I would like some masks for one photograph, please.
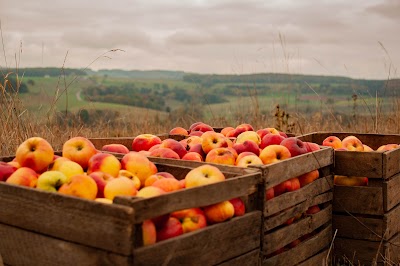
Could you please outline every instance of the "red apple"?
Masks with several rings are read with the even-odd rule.
[[[212,163],[222,164],[231,165],[235,165],[236,158],[235,157],[233,153],[227,148],[214,148],[207,153],[205,160],[205,162]]]
[[[303,154],[307,153],[307,149],[303,142],[299,139],[294,137],[291,137],[283,139],[280,145],[284,146],[290,151],[291,155],[291,157],[294,157]]]
[[[331,135],[333,136],[329,136],[323,140],[322,145],[323,146],[329,146],[335,149],[342,148],[342,142],[338,137]]]
[[[320,146],[318,144],[311,142],[304,142],[305,147],[306,145],[307,151],[307,152],[311,152],[315,151],[320,150]]]
[[[183,156],[182,159],[183,160],[197,161],[202,162],[203,160],[203,158],[199,153],[195,152],[189,152]]]
[[[244,203],[242,199],[240,198],[234,198],[230,200],[229,199],[230,204],[231,202],[234,208],[234,216],[241,216],[245,214],[246,208]]]
[[[6,181],[11,174],[15,172],[18,168],[5,162],[0,162],[0,181]]]
[[[105,144],[107,145],[102,145],[104,146],[100,149],[103,151],[105,151],[109,152],[125,154],[129,152],[129,149],[125,146],[121,144]]]
[[[97,191],[96,198],[104,198],[104,189],[108,181],[112,180],[114,177],[111,175],[107,173],[99,171],[95,172],[93,172],[88,175],[96,182],[96,184],[98,189]]]
[[[93,172],[100,171],[107,173],[113,176],[113,177],[117,177],[121,168],[121,164],[119,160],[112,154],[106,153],[97,153],[90,158],[88,162],[88,166],[87,173],[89,174]]]
[[[186,148],[178,141],[173,139],[168,138],[168,139],[163,140],[159,147],[160,148],[168,148],[172,150],[178,154],[181,159],[187,152]]]
[[[182,225],[178,219],[174,217],[169,217],[168,221],[159,229],[157,231],[157,242],[164,240],[181,235],[183,234],[183,230]]]
[[[17,185],[25,186],[33,188],[36,187],[38,180],[38,176],[39,176],[32,168],[26,167],[21,167],[14,172],[7,178],[6,183]]]
[[[175,127],[169,131],[169,135],[181,135],[188,136],[189,133],[188,132],[185,128],[181,127]]]
[[[153,146],[162,142],[161,140],[158,136],[151,134],[140,134],[133,139],[132,144],[132,150],[135,151],[139,151],[143,150],[147,151]]]
[[[270,145],[280,145],[283,140],[285,139],[283,136],[275,134],[270,134],[272,133],[268,134],[267,134],[263,137],[259,146],[262,149]]]
[[[255,154],[258,156],[260,152],[259,146],[254,141],[250,140],[246,140],[242,143],[235,143],[233,146],[233,147],[239,155],[240,154],[245,151],[254,153]]]
[[[159,147],[159,148],[152,150],[149,155],[151,157],[169,158],[172,159],[180,159],[180,157],[176,152],[169,148],[163,148]]]
[[[198,230],[207,226],[207,221],[203,211],[199,208],[189,208],[191,209],[187,209],[173,212],[170,216],[177,218],[182,223],[183,233],[193,232],[194,231]]]
[[[51,145],[45,139],[38,137],[29,138],[19,145],[16,151],[16,156],[15,158],[21,167],[28,167],[39,173],[43,172],[43,171],[47,170],[48,166],[52,163],[54,155],[54,151]]]
[[[219,133],[212,131],[208,131],[202,134],[202,148],[205,154],[206,154],[210,151],[215,148],[221,148],[228,147],[228,143],[225,136],[220,133]]]

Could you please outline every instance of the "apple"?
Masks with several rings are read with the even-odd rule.
[[[237,160],[236,166],[241,167],[248,167],[248,165],[262,165],[263,163],[263,162],[257,155],[253,154],[254,155],[247,155],[243,157],[238,161]]]
[[[157,149],[160,148],[161,143],[159,144],[157,144],[153,146],[147,151],[142,150],[138,152],[148,152],[149,155],[152,151]]]
[[[132,180],[126,177],[122,176],[108,180],[104,188],[104,197],[108,199],[112,200],[117,196],[134,196],[138,194],[135,184]]]
[[[64,157],[61,157],[56,159],[52,165],[51,164],[50,170],[57,171],[59,171],[66,175],[69,178],[75,175],[84,173],[84,171],[81,165]]]
[[[315,151],[320,150],[320,146],[318,144],[311,142],[304,142],[305,147],[306,145],[307,151],[307,152],[311,152]]]
[[[212,149],[219,148],[228,147],[228,143],[225,136],[223,134],[212,131],[208,131],[202,134],[202,148],[205,154],[209,153]]]
[[[98,153],[98,151],[90,140],[84,137],[73,137],[66,141],[63,145],[62,152],[62,156],[67,158],[79,164],[80,164],[83,169],[83,170],[87,170],[89,159],[94,155]]]
[[[201,138],[203,137],[197,136],[190,136],[186,139],[185,139],[187,144],[189,147],[190,148],[195,145],[198,144],[202,144],[203,139]]]
[[[144,185],[144,187],[151,186],[152,184],[160,179],[166,178],[164,176],[160,175],[157,173],[152,175],[147,178],[146,179]]]
[[[335,185],[350,186],[368,186],[368,179],[367,177],[363,177],[349,176],[335,175],[334,178],[334,183]]]
[[[275,197],[274,187],[270,187],[272,188],[267,189],[265,194],[266,196],[266,201],[271,199]]]
[[[236,158],[235,157],[233,153],[227,148],[214,148],[207,153],[205,160],[205,162],[212,163],[222,164],[231,165],[235,165]]]
[[[37,186],[38,178],[39,175],[31,168],[27,167],[21,167],[14,172],[7,178],[6,183],[11,184],[25,186],[33,188]]]
[[[89,159],[87,173],[89,174],[93,172],[100,171],[107,173],[113,176],[113,177],[117,177],[121,168],[121,164],[119,160],[113,154],[105,153],[97,153]]]
[[[252,125],[247,123],[244,123],[239,125],[235,128],[243,128],[247,131],[254,131],[254,129]]]
[[[288,137],[281,141],[280,145],[287,147],[291,154],[291,157],[294,157],[303,154],[307,153],[307,149],[303,142],[299,139],[295,137]]]
[[[197,136],[201,137],[203,133],[202,131],[193,131],[189,133],[189,136]]]
[[[241,198],[234,198],[228,201],[233,205],[234,209],[234,216],[241,216],[245,214],[246,209],[245,204]]]
[[[157,175],[162,176],[166,178],[171,178],[176,179],[171,173],[162,171],[163,172],[157,172]]]
[[[14,159],[13,161],[7,162],[7,164],[12,166],[18,169],[19,168],[22,166],[16,161]],[[1,173],[1,169],[0,171]]]
[[[319,178],[319,173],[318,169],[311,171],[300,176],[298,176],[299,182],[300,182],[300,186],[303,187],[308,184]]]
[[[141,228],[142,226],[142,232],[143,246],[147,246],[156,243],[157,239],[156,227],[153,221],[151,219],[143,221]]]
[[[226,137],[231,138],[236,138],[242,133],[247,131],[245,127],[237,127],[233,130],[229,131],[226,133]]]
[[[86,199],[93,200],[95,199],[98,191],[97,185],[95,181],[89,176],[85,174],[81,174],[71,177],[70,181],[66,183],[65,183],[59,188],[58,192],[62,194],[74,196]],[[106,185],[104,193],[106,190],[107,185]]]
[[[342,148],[342,142],[338,137],[331,135],[333,136],[329,136],[323,140],[322,145],[325,146],[329,146],[335,149]]]
[[[197,161],[202,162],[203,160],[203,156],[196,152],[189,152],[183,156],[182,159],[183,160]]]
[[[202,148],[202,144],[195,144],[191,146],[188,147],[190,147],[188,151],[189,152],[195,152],[202,156],[203,159],[206,155],[203,150]]]
[[[47,171],[43,173],[38,177],[38,178],[36,187],[39,189],[51,192],[57,192],[61,186],[71,181],[71,177],[67,177],[66,175],[59,171]]]
[[[383,145],[379,147],[378,148],[376,151],[388,151],[390,150],[399,148],[400,146],[399,144],[385,144],[387,145]],[[371,150],[367,150],[369,151],[371,151],[373,150],[370,148]],[[364,147],[366,146],[365,144]],[[365,149],[364,150],[365,152]]]
[[[204,123],[199,121],[200,122],[196,122],[190,125],[188,131],[189,133],[192,132],[194,127],[201,124],[205,124]]]
[[[306,212],[306,214],[314,214],[319,212],[320,210],[319,206],[318,205],[314,205],[310,207],[309,207]]]
[[[229,127],[224,127],[221,131],[220,133],[224,135],[225,136],[227,136],[227,133],[230,131],[235,129],[235,128],[228,126]]]
[[[148,186],[140,189],[137,193],[137,197],[140,197],[147,198],[159,196],[166,193],[164,190],[158,187],[152,186]]]
[[[342,140],[342,146],[346,148],[347,150],[352,151],[363,151],[364,149],[362,142],[356,137],[351,135],[346,137]]]
[[[269,164],[281,161],[290,158],[291,156],[289,149],[284,146],[280,145],[270,145],[266,147],[261,151],[259,156],[263,163],[264,164]]]
[[[229,201],[225,201],[218,203],[207,206],[203,208],[207,221],[211,224],[222,222],[223,222],[230,219],[234,216],[235,212],[235,210],[233,204]]]
[[[209,164],[204,164],[206,165],[199,166],[193,169],[186,174],[185,179],[185,187],[188,188],[199,186],[206,185],[218,182],[225,180],[225,176],[224,175],[218,168],[214,166]]]
[[[97,171],[89,174],[89,175],[96,183],[98,189],[97,190],[96,198],[104,198],[104,189],[108,181],[112,180],[114,177],[111,175],[107,173],[99,171]]]
[[[12,173],[14,173],[18,168],[8,163],[4,162],[0,162],[0,181],[6,181]]]
[[[177,179],[173,178],[161,178],[163,179],[156,180],[151,186],[160,188],[166,192],[170,192],[179,190],[182,188],[181,185]]]
[[[139,190],[141,186],[141,182],[139,178],[127,170],[121,169],[118,174],[118,178],[119,177],[123,176],[126,177],[130,179],[134,182],[135,186],[136,189]]]
[[[157,230],[156,234],[157,242],[164,240],[181,235],[183,234],[183,230],[182,225],[178,219],[174,217],[169,217],[168,221],[159,229]]]
[[[188,136],[189,133],[188,132],[185,128],[181,127],[176,127],[172,128],[169,132],[169,135],[181,135]]]
[[[129,150],[125,145],[119,144],[105,144],[101,149],[102,151],[106,151],[109,152],[125,154],[129,152]]]
[[[301,239],[297,239],[293,241],[287,245],[287,248],[291,249],[292,248],[296,247],[298,245],[302,242]]]
[[[147,177],[151,176],[153,174],[157,173],[157,169],[153,162],[152,162],[144,155],[137,152],[132,152],[132,151],[127,154],[124,155],[121,160],[121,168],[125,170],[127,170],[140,179],[142,187],[144,186],[144,183]]]
[[[362,150],[366,152],[370,152],[374,151],[372,148],[365,144],[363,144],[363,148],[365,148]],[[384,144],[383,146],[385,146]]]
[[[241,154],[243,152],[248,151],[246,152],[251,152],[258,156],[260,152],[260,151],[259,147],[257,143],[251,140],[245,140],[245,141],[241,143],[235,142],[237,143],[233,144],[233,150],[234,148],[237,153],[237,154]],[[247,131],[250,132],[252,131]]]
[[[163,140],[159,147],[160,148],[168,148],[172,150],[179,155],[179,158],[182,158],[187,152],[186,148],[178,141],[173,139],[168,138],[168,139]]]
[[[240,160],[245,156],[250,155],[256,155],[256,154],[252,152],[245,151],[243,152],[242,152],[239,154],[238,155],[236,158],[236,163],[235,163],[236,165],[239,161]]]
[[[288,136],[285,132],[279,131],[279,135],[283,136],[284,138],[288,138]]]
[[[149,155],[149,157],[167,158],[172,159],[180,159],[180,157],[176,152],[169,148],[159,148],[152,150]]]
[[[213,127],[212,127],[209,125],[204,123],[200,123],[190,128],[189,129],[190,133],[194,131],[202,131],[200,132],[214,131]]]
[[[255,142],[258,146],[261,142],[261,139],[259,135],[254,131],[245,131],[237,136],[235,143],[242,143],[246,141],[246,140],[250,140]]]
[[[292,184],[290,180],[287,180],[279,184],[274,187],[274,197],[276,197],[289,191],[292,189]]]
[[[283,140],[285,139],[283,136],[275,134],[273,134],[269,133],[271,134],[267,134],[261,139],[261,143],[259,145],[260,148],[263,149],[268,146],[271,145],[280,145]]]
[[[207,220],[205,216],[203,211],[199,208],[189,208],[191,209],[187,209],[173,212],[171,216],[176,218],[180,221],[182,225],[183,233],[185,233],[192,232],[198,230],[207,226]]]
[[[147,151],[153,146],[157,144],[161,144],[162,140],[157,136],[152,134],[140,134],[133,139],[132,144],[132,151],[136,151],[137,152],[143,150]]]
[[[54,155],[54,151],[51,145],[44,139],[40,137],[31,137],[26,140],[17,147],[16,154],[15,158],[21,167],[28,167],[39,173],[43,172],[43,171],[47,170],[48,166],[52,163]]]

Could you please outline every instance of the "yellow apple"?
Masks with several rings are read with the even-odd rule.
[[[31,137],[19,145],[17,149],[15,158],[21,167],[28,167],[39,173],[46,171],[48,166],[52,163],[54,155],[54,151],[51,145],[44,139],[40,137]]]

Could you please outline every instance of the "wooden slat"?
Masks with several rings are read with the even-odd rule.
[[[328,223],[331,224],[332,216],[332,209],[331,204],[317,213],[312,215],[308,215],[300,220],[290,225],[283,227],[272,232],[269,232],[264,235],[263,246],[263,250],[268,254],[274,252],[280,248],[307,234],[312,232],[323,225]]]
[[[400,148],[396,149],[395,149],[387,151],[383,153],[383,178],[386,179],[391,177],[396,174],[400,173]]]
[[[397,206],[400,202],[400,195],[399,191],[400,183],[400,174],[398,174],[390,178],[387,182],[383,182],[383,198],[384,210],[387,211],[391,210],[393,207]]]
[[[66,266],[73,265],[132,265],[132,258],[128,256],[124,256],[98,249],[66,241],[36,233],[0,223],[0,252],[3,256],[4,263],[10,265],[36,265],[51,266],[55,265],[59,266],[66,265]],[[56,224],[51,225],[61,231],[61,228]]]
[[[237,256],[253,250],[260,247],[261,212],[255,211],[233,219],[229,221],[209,226],[201,230],[185,234],[176,238],[163,241],[147,247],[138,248],[134,252],[134,265],[212,265],[220,263]]]
[[[334,212],[348,212],[362,214],[379,215],[383,215],[385,212],[383,208],[383,187],[353,186],[340,186],[334,185],[334,195],[333,208]]]
[[[323,149],[294,157],[275,163],[258,167],[262,172],[263,177],[265,177],[266,187],[267,189],[272,187],[289,179],[320,168],[333,164],[333,149],[329,148],[323,148]]]
[[[280,254],[267,259],[264,259],[262,265],[269,265],[273,266],[278,265],[294,265],[307,259],[321,251],[323,249],[327,248],[330,244],[332,240],[332,229],[331,225],[329,225],[316,235],[309,239],[301,243],[295,247],[284,252]]]
[[[373,265],[373,261],[378,253],[378,262],[382,262],[382,258],[384,255],[384,244],[382,244],[378,241],[359,240],[355,239],[336,237],[334,243],[334,255],[336,260],[346,258],[355,265],[359,265],[359,261],[363,265]]]
[[[325,249],[325,250],[310,258],[303,262],[302,262],[296,266],[320,266],[331,265],[331,257],[329,253],[329,249]]]
[[[133,209],[125,206],[120,206],[113,204],[105,204],[64,195],[4,183],[0,183],[0,222],[66,240],[106,250],[125,255],[129,255],[132,251],[133,223],[134,214]]]
[[[322,193],[332,190],[333,187],[332,176],[325,177],[319,178],[306,186],[294,191],[285,193],[269,200],[265,202],[264,211],[264,216],[270,216],[281,211],[285,209],[293,206],[304,201]]]
[[[353,176],[361,176],[371,178],[383,178],[383,153],[377,152],[369,152],[347,151],[335,151],[335,160],[334,173],[338,175]]]
[[[394,208],[384,215],[383,219],[385,228],[384,229],[386,233],[385,232],[385,237],[386,235],[388,239],[389,238],[399,233],[400,233],[400,218],[399,220],[400,214],[400,204]]]
[[[283,211],[277,215],[275,215],[265,218],[264,227],[265,230],[268,231],[272,230],[272,229],[281,225],[289,219],[295,216],[300,213],[303,213],[307,211],[309,207],[327,202],[332,200],[333,198],[333,193],[331,192],[327,192],[307,199],[307,200],[301,203]]]
[[[379,241],[381,240],[385,230],[385,224],[383,220],[383,216],[368,217],[356,216],[354,217],[349,215],[343,214],[339,214],[333,213],[333,230],[337,230],[337,237],[345,237],[355,239],[362,239],[374,241]],[[392,237],[387,235],[386,237]]]
[[[118,196],[114,199],[114,203],[129,206],[135,209],[135,222],[140,223],[147,219],[152,218],[178,210],[195,207],[200,207],[217,203],[226,200],[245,195],[249,189],[256,185],[260,182],[260,173],[256,173],[230,178],[222,182],[214,183],[215,184],[185,189],[168,193],[157,197],[145,198],[122,197]]]
[[[250,265],[255,266],[260,265],[260,249],[256,249],[254,250],[249,252],[245,254],[235,258],[229,260],[220,264],[217,265],[219,266],[237,266]]]

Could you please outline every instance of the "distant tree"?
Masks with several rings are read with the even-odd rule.
[[[32,86],[36,85],[35,84],[34,80],[30,79],[27,81],[28,85]]]

